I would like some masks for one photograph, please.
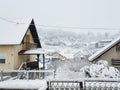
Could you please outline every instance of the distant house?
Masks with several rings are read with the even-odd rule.
[[[78,52],[74,54],[74,59],[79,60],[86,59],[88,58],[84,55],[79,51],[80,52]]]
[[[120,68],[120,37],[114,40],[110,43],[95,53],[91,56],[89,58],[90,61],[94,63],[95,63],[100,60],[105,60],[109,62],[107,63],[111,66],[115,66],[114,67]]]
[[[60,50],[54,49],[47,49],[46,52],[46,58],[45,56],[46,60],[52,61],[59,60],[65,61],[68,60],[73,59],[73,53],[72,55],[69,51],[69,53],[64,51],[65,50],[58,51]]]
[[[27,20],[22,20],[14,22],[0,21],[0,69],[18,69],[23,62],[34,60],[32,56],[26,55],[21,55],[27,50],[29,50],[35,48],[41,48],[41,46],[38,35],[35,24],[34,25],[34,21],[33,19],[29,20],[31,19]]]
[[[99,42],[91,42],[89,45],[89,47],[93,49],[93,48],[97,48],[97,43]]]
[[[101,48],[105,46],[111,42],[113,40],[102,40],[98,42],[95,44],[96,49],[97,48]]]
[[[52,59],[53,61],[56,60],[61,60],[65,61],[69,59],[68,58],[58,52],[54,52],[52,55]]]
[[[91,52],[90,51],[85,49],[82,49],[80,50],[76,53],[74,55],[74,59],[83,60],[88,60],[88,58],[91,54]]]

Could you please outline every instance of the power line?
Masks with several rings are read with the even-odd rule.
[[[45,27],[58,28],[62,28],[75,29],[96,29],[103,30],[101,29],[106,30],[120,30],[120,28],[101,28],[103,27],[98,28],[94,27],[96,28],[92,27],[87,27],[89,28],[84,27],[86,28],[76,27],[72,27],[68,26],[70,27],[62,26],[54,26],[42,25],[36,25],[38,26]]]
[[[24,24],[26,23],[14,22],[16,21],[5,19],[7,18],[0,17],[0,21],[1,20],[11,23],[20,24]]]
[[[55,26],[45,25],[35,24],[37,26],[40,27],[53,28],[62,28],[66,29],[64,28],[69,29],[89,29],[93,30],[91,29],[96,30],[94,29],[103,30],[120,30],[120,28],[109,28],[95,27],[84,27],[86,28],[71,26],[73,27],[69,26]],[[21,24],[28,24],[26,23],[16,22],[13,20],[9,20],[5,18],[1,17],[0,16],[0,20],[2,20],[10,23]],[[30,24],[30,25],[34,25],[34,24]]]

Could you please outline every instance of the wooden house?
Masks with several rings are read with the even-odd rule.
[[[117,68],[120,68],[120,37],[117,38],[107,45],[95,53],[91,56],[89,58],[90,61],[94,63],[95,63],[100,60],[106,60],[110,66],[113,66]]]

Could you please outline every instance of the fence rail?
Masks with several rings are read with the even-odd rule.
[[[36,79],[40,79],[47,78],[49,76],[51,76],[52,80],[55,76],[54,71],[52,70],[28,70],[30,71],[24,70],[18,70],[20,71],[16,70],[1,70],[0,73],[0,81],[2,81],[10,79],[17,79],[26,80],[24,79],[29,80],[27,79],[31,80],[32,78],[32,80]]]
[[[55,72],[52,70],[28,70],[30,71],[24,70],[0,70],[0,80],[1,82],[7,80],[14,80],[18,79],[23,80],[39,80],[43,79],[42,77],[44,72],[45,78],[46,78],[48,87],[47,90],[120,90],[120,78],[115,78],[117,79],[113,78],[86,78],[70,79],[62,80],[62,78],[58,79],[55,79]],[[48,78],[48,77],[52,77],[53,78]]]
[[[83,88],[82,81],[75,81],[71,80],[70,82],[70,80],[66,81],[60,80],[62,81],[49,81],[47,82],[48,88],[48,90],[81,90]]]
[[[113,78],[107,78],[109,79],[101,78],[99,79],[95,78],[97,79],[93,78],[95,79],[92,78],[90,79],[86,79],[84,82],[85,86],[84,84],[86,90],[91,90],[89,89],[94,90],[120,90],[120,80],[118,77],[117,79]]]
[[[120,90],[120,79],[110,79],[96,78],[81,78],[83,79],[75,80],[51,80],[47,82],[48,88],[48,90]]]

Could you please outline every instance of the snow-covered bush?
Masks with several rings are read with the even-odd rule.
[[[101,60],[99,61],[95,64],[89,65],[91,66],[86,66],[80,69],[80,72],[84,74],[85,77],[92,77],[97,78],[95,77],[104,78],[119,78],[120,77],[120,73],[119,70],[113,67],[109,67],[108,64],[108,62],[104,60]]]
[[[90,65],[90,63],[86,60],[77,59],[74,59],[67,61],[66,64],[70,71],[80,72],[78,71],[80,71],[80,67],[81,68],[84,66]]]
[[[60,64],[62,65],[60,66],[56,69],[55,78],[59,78],[66,79],[64,78],[71,79],[75,79],[84,77],[84,74],[79,72],[81,67],[90,65],[91,64],[87,62],[89,61],[80,60],[76,60],[72,59],[74,60],[70,60],[63,62],[65,63]]]
[[[84,77],[81,73],[73,71],[70,71],[69,68],[65,67],[64,66],[64,70],[62,67],[60,67],[56,70],[55,77],[57,79],[77,79],[83,77]]]
[[[51,62],[49,68],[50,69],[56,70],[66,62],[59,60],[55,60]]]

